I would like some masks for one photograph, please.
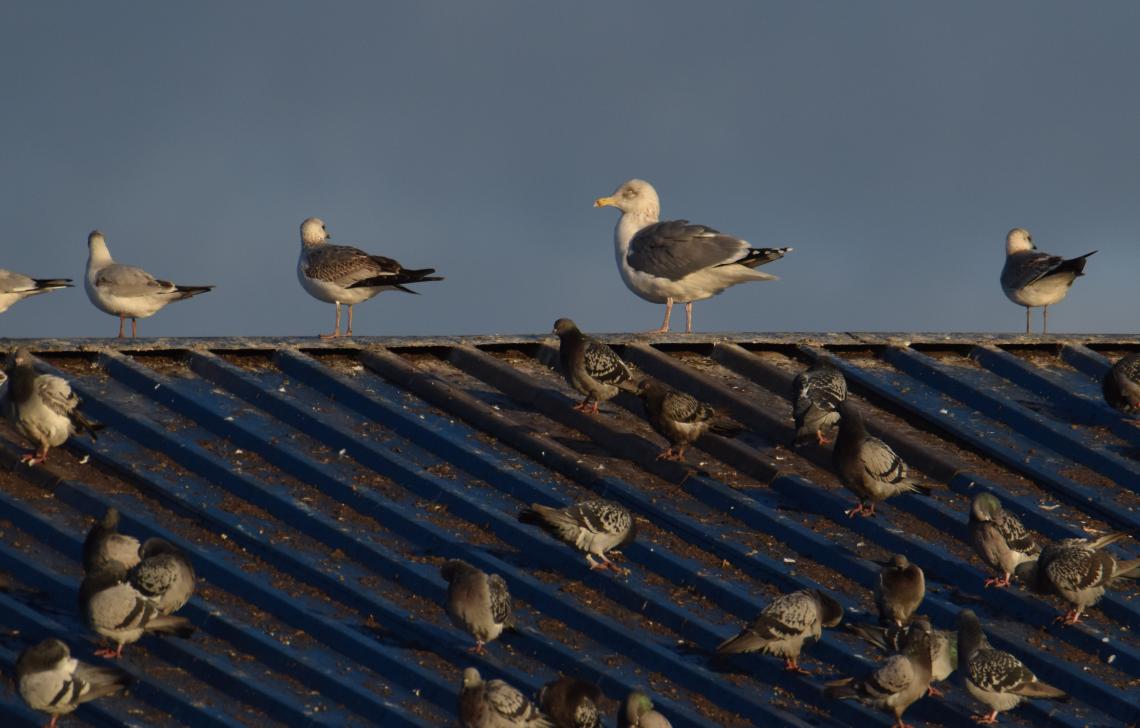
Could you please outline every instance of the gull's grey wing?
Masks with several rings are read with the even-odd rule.
[[[326,244],[311,247],[307,251],[305,271],[309,278],[336,284],[346,288],[362,280],[388,275],[397,278],[402,268],[395,260],[381,256],[370,255],[354,247],[348,246]]]
[[[748,242],[701,225],[689,224],[687,220],[674,220],[651,224],[637,232],[631,241],[627,256],[627,263],[634,269],[658,277],[677,280],[695,272],[716,266],[733,263],[748,257],[750,248]]]
[[[609,346],[599,341],[590,339],[585,349],[584,356],[584,364],[587,374],[595,380],[609,384],[616,385],[630,380],[633,376],[628,367]]]
[[[142,297],[171,291],[175,288],[173,283],[156,279],[144,270],[138,267],[120,264],[112,264],[103,268],[97,273],[94,283],[97,288],[104,289],[112,295],[120,297]]]
[[[1065,258],[1037,251],[1029,251],[1018,253],[1008,258],[1002,274],[1002,286],[1011,289],[1020,289],[1029,286],[1054,272],[1065,262]]]

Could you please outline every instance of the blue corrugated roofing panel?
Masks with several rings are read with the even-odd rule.
[[[1044,538],[1084,535],[1140,526],[1140,431],[1099,400],[1099,381],[1109,360],[1136,345],[1129,337],[844,336],[740,335],[607,338],[635,367],[722,408],[748,428],[736,441],[707,436],[685,466],[656,459],[662,441],[648,429],[636,399],[623,393],[594,418],[570,409],[575,399],[554,369],[553,338],[519,337],[359,340],[348,343],[256,339],[24,342],[72,382],[91,415],[107,425],[97,441],[74,439],[44,467],[17,466],[20,438],[7,428],[0,439],[5,488],[0,493],[0,568],[14,583],[0,598],[8,632],[0,632],[0,664],[8,668],[23,645],[48,633],[65,635],[80,656],[89,657],[93,641],[74,613],[81,542],[92,520],[111,504],[124,513],[123,529],[141,536],[161,534],[194,554],[200,589],[184,612],[200,629],[191,640],[146,639],[128,648],[123,664],[140,682],[127,697],[102,700],[68,719],[80,724],[453,726],[461,670],[471,664],[530,693],[562,672],[598,683],[614,708],[631,686],[646,686],[675,725],[888,725],[890,720],[860,705],[822,698],[823,680],[866,669],[878,656],[840,629],[804,652],[814,676],[787,675],[772,658],[709,660],[707,650],[740,629],[776,592],[816,585],[836,596],[856,622],[868,618],[878,559],[900,550],[926,570],[928,594],[921,611],[946,628],[964,605],[978,611],[994,645],[1018,654],[1037,674],[1072,691],[1070,704],[1032,702],[1001,717],[1012,725],[1126,725],[1140,719],[1140,604],[1134,584],[1117,587],[1076,628],[1053,625],[1059,605],[1017,589],[990,591],[965,539],[968,500],[980,489],[992,490]],[[853,498],[839,486],[824,448],[791,449],[790,382],[795,373],[819,357],[840,365],[872,431],[893,446],[936,491],[932,498],[899,497],[869,520],[843,516]],[[641,535],[625,553],[632,574],[626,579],[593,572],[572,552],[514,518],[524,503],[568,504],[592,493],[622,502],[636,513]],[[519,626],[477,657],[439,607],[446,588],[437,567],[451,557],[503,575],[515,597]],[[958,686],[944,699],[921,699],[906,716],[927,725],[969,725],[978,707]],[[0,695],[0,709],[26,725],[35,719],[10,692]],[[1119,551],[1135,557],[1138,543],[1129,541]]]

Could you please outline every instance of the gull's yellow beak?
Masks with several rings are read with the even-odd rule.
[[[594,207],[599,208],[607,206],[615,206],[617,201],[612,197],[603,197],[595,200]]]

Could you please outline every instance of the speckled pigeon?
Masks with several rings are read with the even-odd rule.
[[[477,669],[468,667],[464,670],[459,702],[459,717],[462,728],[554,728],[554,724],[517,689],[501,680],[495,679],[484,681]]]
[[[820,640],[823,627],[835,627],[842,621],[844,609],[836,600],[816,589],[806,589],[781,595],[765,606],[758,617],[741,633],[721,643],[716,649],[717,654],[730,654],[756,652],[785,658],[785,670],[810,674],[797,664],[805,640]]]
[[[1073,608],[1056,620],[1068,624],[1078,623],[1082,612],[1099,601],[1110,583],[1117,578],[1140,578],[1140,559],[1119,561],[1104,548],[1127,537],[1128,533],[1111,533],[1093,540],[1077,538],[1065,539],[1050,544],[1043,549],[1038,559],[1020,564],[1015,572],[1029,590],[1039,594],[1056,594],[1068,602]]]
[[[498,638],[506,626],[513,626],[512,602],[505,580],[498,574],[489,575],[475,567],[461,560],[448,560],[441,568],[441,575],[449,584],[446,605],[446,610],[454,625],[472,635],[477,643],[469,650],[477,654],[486,654],[486,644]]]
[[[838,409],[840,403],[846,399],[847,393],[846,381],[842,373],[835,367],[824,362],[817,362],[794,378],[792,394],[793,410],[796,431],[793,445],[799,445],[814,436],[821,447],[830,441],[822,434],[840,421],[840,415]]]
[[[680,461],[684,459],[684,452],[708,431],[724,437],[734,437],[744,429],[741,425],[721,415],[712,407],[699,401],[690,395],[668,387],[662,383],[649,379],[644,379],[639,383],[637,393],[643,402],[648,420],[653,429],[667,439],[671,445],[656,456],[660,459]]]
[[[1118,360],[1106,374],[1103,383],[1103,395],[1108,404],[1126,415],[1133,416],[1140,414],[1140,352],[1136,352],[1127,355]]]
[[[143,596],[153,600],[162,615],[172,614],[186,604],[194,592],[196,576],[192,564],[182,551],[166,540],[159,538],[149,538],[139,549],[140,562],[128,572],[129,582]]]
[[[898,494],[912,492],[929,496],[930,487],[916,483],[908,478],[908,468],[898,455],[884,442],[868,434],[858,409],[847,399],[838,406],[841,417],[839,432],[833,454],[834,466],[842,483],[858,497],[859,505],[845,512],[849,516],[860,514],[873,517],[877,503]]]
[[[607,401],[616,396],[622,388],[632,389],[632,373],[623,360],[606,344],[583,334],[572,320],[560,317],[554,324],[554,332],[560,339],[559,355],[562,372],[569,384],[586,398],[573,409],[594,414],[599,413],[599,403]]]
[[[616,565],[607,557],[607,553],[631,543],[636,536],[636,522],[629,510],[622,505],[603,499],[589,499],[568,507],[555,508],[535,503],[519,513],[518,520],[523,523],[539,526],[556,538],[569,544],[585,554],[591,569],[611,569],[620,574],[625,574],[629,572]],[[595,561],[594,557],[600,558],[600,563]]]
[[[983,586],[1007,587],[1010,583],[1011,576],[1019,564],[1032,559],[1037,547],[1033,538],[1018,518],[1004,509],[997,497],[990,493],[982,492],[972,498],[969,520],[970,540],[975,550],[986,565],[999,572],[1002,576],[987,578]]]
[[[599,705],[604,696],[598,685],[567,676],[563,676],[544,685],[537,694],[537,701],[541,710],[548,716],[557,728],[603,728],[602,715]]]
[[[89,665],[71,657],[68,646],[59,639],[49,638],[24,650],[18,658],[15,667],[15,682],[20,695],[29,708],[52,715],[48,728],[55,728],[59,717],[72,712],[82,704],[124,690],[130,682],[129,675],[116,668]]]

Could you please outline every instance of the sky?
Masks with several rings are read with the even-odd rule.
[[[794,252],[765,268],[780,281],[742,284],[695,306],[696,331],[880,331],[1019,332],[1025,311],[1005,298],[998,283],[1008,229],[1026,226],[1040,249],[1069,257],[1098,249],[1067,299],[1049,312],[1052,332],[1136,332],[1140,265],[1140,4],[1133,2],[675,2],[664,0],[555,3],[529,1],[84,3],[46,0],[4,5],[0,54],[0,206],[6,223],[0,266],[38,277],[72,277],[79,286],[24,301],[0,315],[0,337],[113,337],[118,321],[90,305],[82,289],[88,231],[102,230],[114,258],[180,283],[217,285],[213,292],[172,305],[138,324],[142,336],[308,336],[332,329],[334,308],[305,294],[296,277],[300,222],[318,215],[337,243],[351,244],[414,268],[433,267],[447,280],[419,285],[420,296],[388,292],[355,308],[357,335],[546,334],[557,317],[570,316],[587,332],[633,332],[659,326],[664,307],[636,298],[619,279],[612,248],[617,210],[591,206],[632,176],[650,180],[660,193],[663,218],[687,218],[764,246],[793,246]]]

